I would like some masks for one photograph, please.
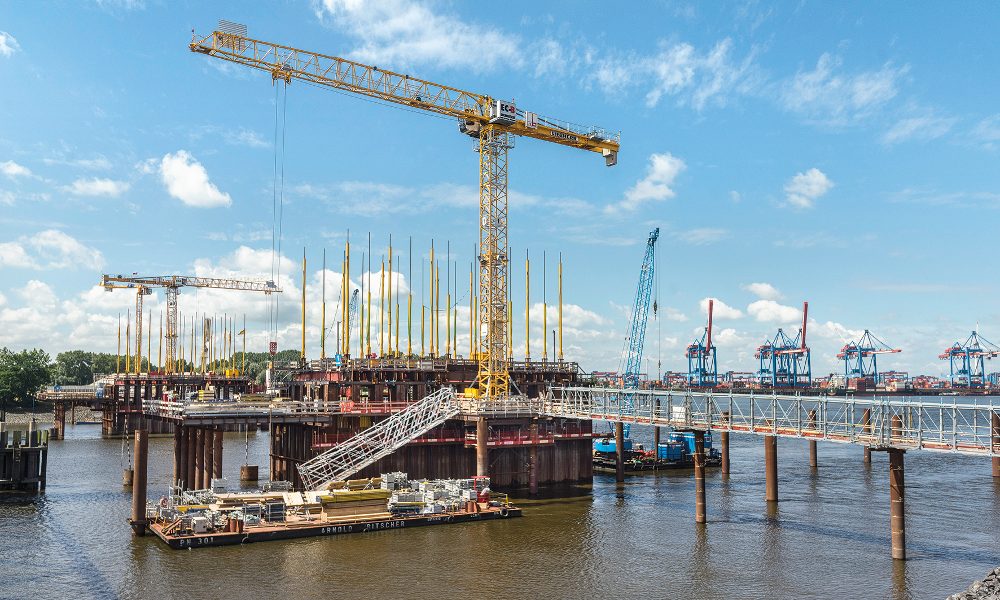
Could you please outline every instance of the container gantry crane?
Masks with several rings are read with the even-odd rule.
[[[219,29],[204,37],[194,35],[188,47],[191,51],[271,73],[272,82],[281,81],[289,85],[293,79],[418,110],[456,118],[461,132],[476,139],[479,156],[479,303],[480,349],[476,386],[479,397],[485,401],[496,400],[509,395],[507,303],[508,293],[508,151],[513,145],[513,136],[527,137],[602,154],[608,166],[616,165],[621,135],[596,127],[584,127],[519,109],[514,102],[435,83],[350,60],[249,38],[244,25],[221,21]]]
[[[780,328],[774,338],[759,346],[755,354],[759,361],[758,379],[759,383],[773,387],[807,387],[811,385],[811,353],[806,341],[808,302],[803,302],[802,326],[795,338],[792,338]]]
[[[103,274],[100,286],[109,292],[115,289],[136,289],[136,361],[136,374],[141,370],[141,354],[143,297],[152,293],[152,288],[162,288],[166,291],[167,310],[166,329],[165,333],[166,359],[165,369],[168,374],[173,372],[177,354],[178,322],[178,312],[177,299],[180,287],[190,287],[261,292],[268,294],[281,291],[273,281],[250,281],[230,279],[172,275],[166,276],[137,276],[134,272],[131,276]]]
[[[836,357],[844,361],[845,369],[845,378],[849,380],[857,378],[871,378],[873,384],[879,384],[879,374],[877,366],[877,356],[883,354],[901,353],[902,349],[894,348],[872,334],[866,329],[858,341],[846,343]]]
[[[712,344],[713,322],[713,312],[714,300],[709,298],[707,307],[708,317],[707,326],[701,337],[688,346],[686,350],[686,356],[688,360],[688,384],[692,386],[705,386],[714,387],[718,382],[716,347]]]
[[[949,361],[950,379],[952,385],[973,388],[983,387],[986,381],[985,360],[1000,356],[1000,347],[979,335],[977,331],[973,331],[964,343],[956,342],[947,348],[939,355],[940,359]]]

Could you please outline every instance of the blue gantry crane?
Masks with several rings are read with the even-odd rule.
[[[976,331],[972,331],[968,339],[963,343],[956,342],[947,348],[938,358],[949,361],[950,377],[952,386],[975,388],[982,388],[986,381],[985,360],[1000,356],[1000,347],[981,336]]]
[[[776,388],[787,387],[811,387],[811,354],[806,342],[806,334],[808,310],[808,302],[804,302],[802,324],[800,331],[793,339],[780,328],[774,338],[759,346],[755,355],[760,361],[757,377],[760,384]]]
[[[701,337],[687,346],[686,355],[688,362],[688,384],[692,386],[705,387],[715,387],[718,383],[716,348],[712,343],[713,311],[714,299],[708,299],[708,323]]]
[[[880,376],[878,371],[877,360],[878,355],[885,354],[900,353],[901,349],[892,347],[872,334],[867,328],[861,337],[855,342],[848,342],[837,355],[837,358],[844,361],[844,371],[846,380],[857,379],[871,379],[873,384],[878,384]]]

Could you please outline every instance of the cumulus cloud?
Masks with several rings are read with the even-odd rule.
[[[221,191],[210,181],[207,171],[201,163],[185,150],[180,150],[175,153],[165,155],[159,163],[159,172],[162,181],[170,195],[189,206],[201,208],[208,208],[231,205],[232,200],[229,194]]]
[[[972,132],[973,138],[991,148],[1000,141],[1000,114],[996,114],[982,120],[974,127]]]
[[[78,179],[64,189],[75,195],[82,196],[103,196],[116,197],[127,191],[130,187],[130,183],[123,181],[118,181],[106,178],[92,178],[88,179]]]
[[[662,312],[663,315],[667,320],[679,322],[684,322],[688,320],[688,317],[678,309],[670,307],[665,307]]]
[[[743,286],[743,288],[761,299],[770,300],[775,300],[780,299],[782,295],[779,290],[769,283],[761,282],[755,282]]]
[[[605,208],[605,213],[615,213],[621,211],[634,211],[644,203],[661,201],[674,197],[676,193],[672,187],[676,178],[687,167],[683,160],[668,153],[651,155],[645,176],[625,192],[624,199]]]
[[[29,177],[33,174],[28,168],[13,161],[0,162],[0,173],[11,179],[14,179],[20,177]]]
[[[755,83],[754,52],[741,59],[734,59],[732,55],[732,39],[726,38],[716,43],[711,49],[700,51],[689,43],[661,43],[658,51],[651,55],[613,55],[598,62],[592,79],[608,94],[618,94],[634,87],[646,89],[646,105],[653,108],[666,96],[675,97],[679,105],[688,105],[700,111],[709,104],[725,105],[732,93],[747,93]]]
[[[743,317],[742,311],[728,305],[717,298],[704,298],[699,302],[699,306],[702,313],[707,316],[709,300],[713,300],[713,319],[738,319]]]
[[[16,52],[20,50],[20,46],[16,39],[12,35],[5,31],[0,31],[0,56],[6,57],[10,57]]]
[[[674,237],[683,242],[694,245],[705,245],[720,241],[728,237],[728,230],[720,228],[698,228],[694,229],[675,233]]]
[[[62,231],[51,229],[42,231],[32,236],[23,236],[14,241],[0,242],[0,267],[8,267],[38,269],[78,268],[100,270],[104,264],[104,257],[100,251],[85,245]]]
[[[785,84],[781,98],[786,109],[802,114],[808,118],[834,125],[842,125],[862,119],[895,97],[899,91],[899,80],[909,71],[907,66],[897,67],[886,63],[881,69],[851,74],[841,73],[842,61],[839,57],[826,53],[818,59],[815,69],[798,73]]]
[[[434,67],[458,68],[476,71],[488,71],[501,66],[518,66],[522,63],[519,38],[488,26],[465,21],[452,14],[435,12],[430,6],[409,0],[383,0],[376,2],[365,2],[358,0],[322,0],[317,7],[317,17],[356,39],[359,45],[350,51],[349,55],[361,61],[377,65],[390,65],[398,69],[427,65]]]
[[[816,168],[812,168],[807,171],[798,173],[789,180],[784,187],[787,203],[793,207],[803,209],[812,207],[817,199],[825,194],[834,187],[834,183],[821,171]]]
[[[768,300],[762,299],[749,304],[747,308],[747,313],[759,322],[791,323],[801,319],[801,311],[797,308],[790,306],[780,304],[773,300]]]

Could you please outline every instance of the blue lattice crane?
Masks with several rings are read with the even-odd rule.
[[[802,325],[797,335],[793,339],[780,328],[774,338],[759,346],[755,355],[761,363],[757,374],[759,383],[773,387],[811,387],[811,354],[806,342],[806,333],[808,309],[808,302],[804,302]]]
[[[635,392],[639,387],[643,349],[654,280],[655,262],[655,246],[659,233],[659,228],[655,228],[648,237],[637,289],[634,299],[628,333],[624,345],[622,361],[624,367],[621,371],[624,391],[620,403],[622,414],[632,414]],[[626,439],[629,435],[630,427],[626,422],[623,427]]]
[[[871,379],[874,384],[879,383],[879,374],[877,366],[877,355],[899,353],[901,349],[892,347],[872,334],[866,329],[858,341],[847,343],[837,355],[837,358],[844,361],[845,379]]]
[[[716,349],[712,342],[713,311],[714,299],[708,299],[708,324],[701,337],[687,346],[686,355],[688,362],[688,383],[692,386],[706,386],[713,387],[718,384]]]
[[[985,367],[985,360],[1000,356],[1000,347],[979,335],[976,331],[972,331],[968,339],[963,343],[956,342],[945,350],[938,358],[949,361],[951,385],[956,386],[962,386],[972,388],[979,388],[984,386],[986,380]]]

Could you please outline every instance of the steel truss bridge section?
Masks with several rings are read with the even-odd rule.
[[[343,443],[338,445],[299,465],[297,469],[307,490],[322,490],[332,482],[344,480],[366,467],[391,454],[411,441],[459,414],[461,409],[456,399],[455,391],[449,387],[443,387],[432,394],[362,431]]]
[[[872,397],[867,398],[766,394],[723,394],[708,392],[652,390],[626,390],[619,388],[554,387],[541,403],[539,411],[548,416],[667,426],[682,430],[723,431],[858,444],[878,449],[930,450],[978,456],[1000,456],[1000,433],[993,425],[994,414],[1000,414],[1000,404],[964,401],[918,401]]]

